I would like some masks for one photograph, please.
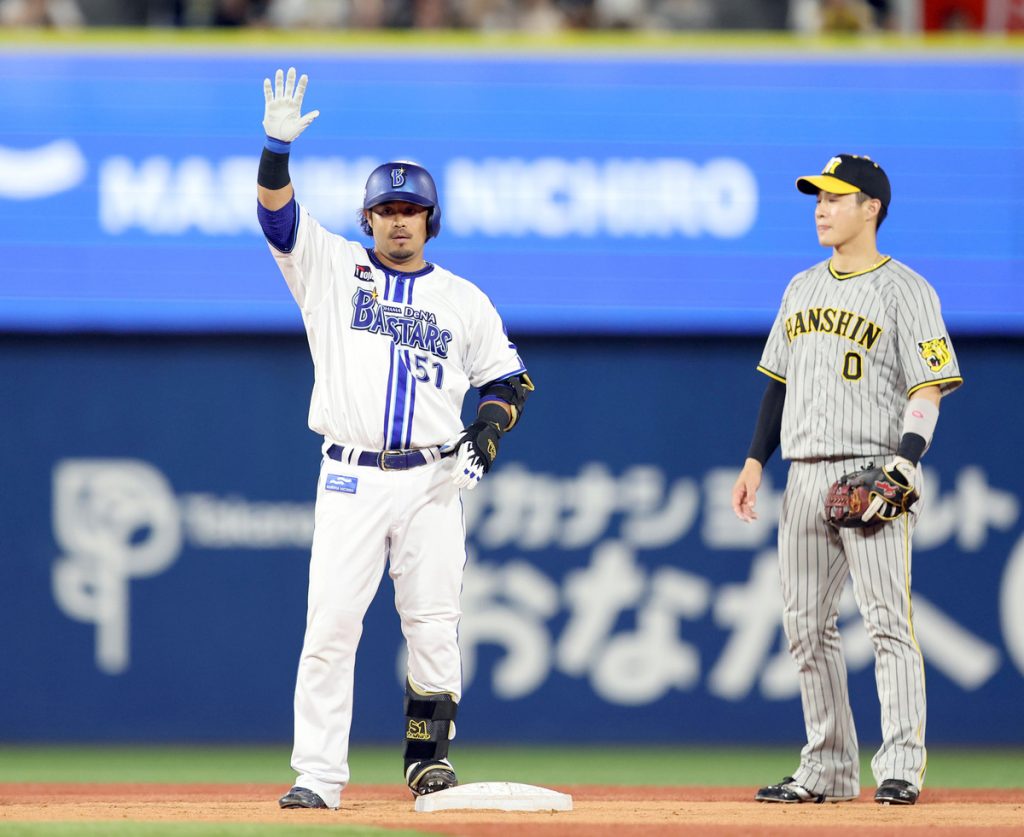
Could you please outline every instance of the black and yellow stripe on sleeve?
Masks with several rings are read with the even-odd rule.
[[[959,375],[950,377],[925,381],[915,385],[910,388],[907,393],[908,397],[919,390],[931,386],[938,386],[944,392],[954,389],[963,383],[963,378]],[[954,386],[945,386],[950,384]]]
[[[756,366],[756,370],[779,382],[786,385],[786,379],[783,377],[760,365]]]

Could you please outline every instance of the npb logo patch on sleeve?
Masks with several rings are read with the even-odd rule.
[[[358,485],[358,478],[344,475],[328,474],[325,483],[324,487],[326,491],[334,491],[349,494],[356,494]]]

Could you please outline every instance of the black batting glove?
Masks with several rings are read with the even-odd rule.
[[[473,464],[482,469],[483,473],[487,473],[497,456],[500,441],[503,431],[496,423],[478,419],[464,429],[456,445],[457,451],[467,450]]]
[[[452,443],[442,446],[442,453],[446,448],[450,450],[455,460],[452,471],[452,480],[458,488],[474,489],[483,475],[487,473],[497,455],[499,441],[503,431],[498,424],[479,419],[463,429],[461,435]]]

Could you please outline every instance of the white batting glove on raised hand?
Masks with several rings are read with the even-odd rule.
[[[308,80],[307,74],[303,74],[295,85],[296,70],[292,66],[288,71],[286,81],[283,70],[278,69],[275,74],[275,82],[273,88],[269,78],[264,79],[265,109],[263,127],[268,137],[285,142],[293,142],[319,114],[318,110],[311,111],[304,116],[300,115],[303,98]]]

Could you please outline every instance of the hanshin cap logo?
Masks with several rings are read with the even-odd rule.
[[[816,195],[821,191],[837,194],[851,194],[863,191],[868,197],[879,199],[887,210],[891,199],[891,187],[888,177],[881,167],[867,156],[844,154],[839,154],[829,159],[820,175],[803,176],[797,179],[796,184],[798,190],[806,194]]]

